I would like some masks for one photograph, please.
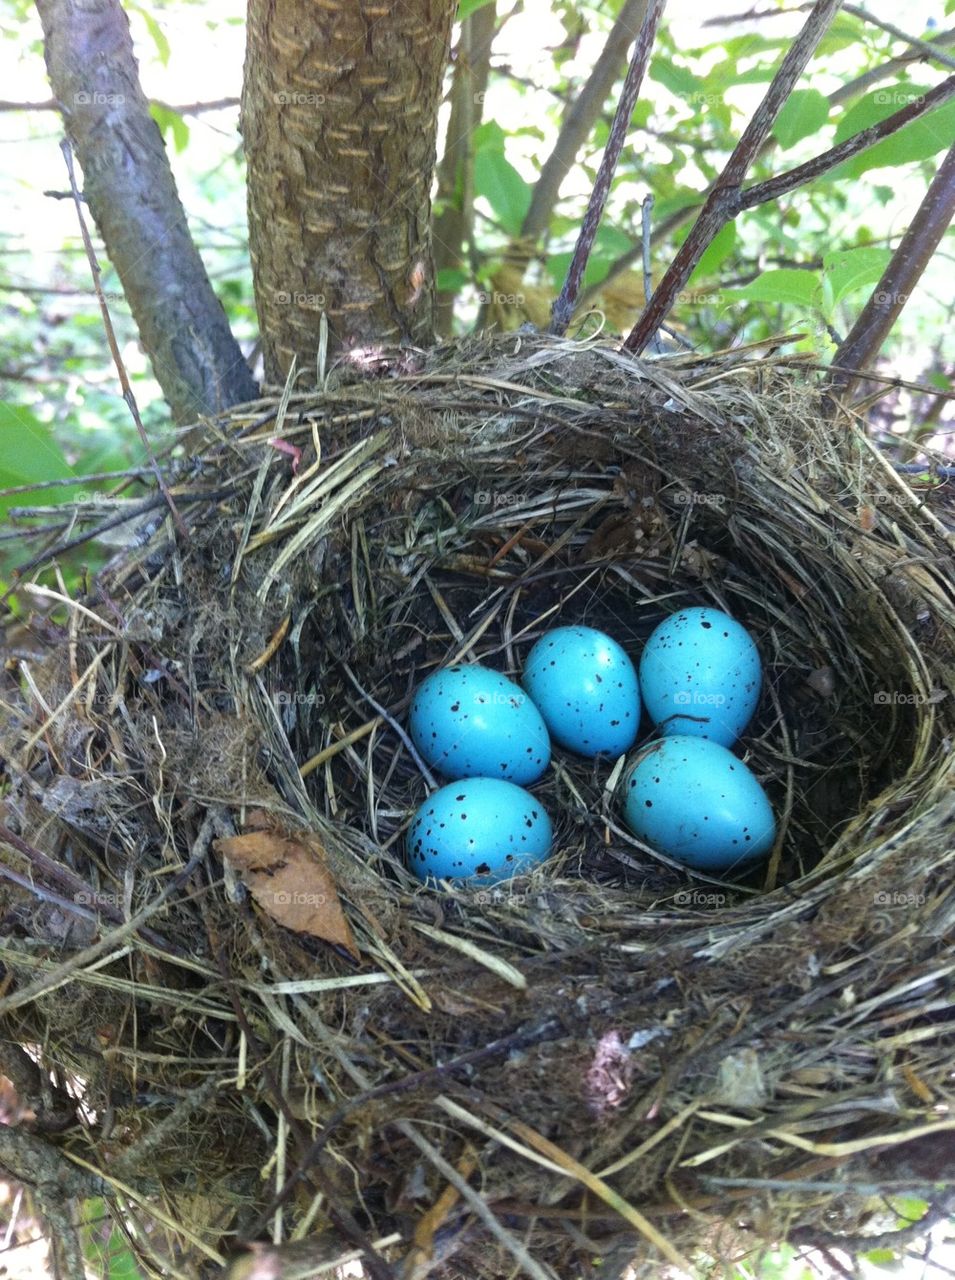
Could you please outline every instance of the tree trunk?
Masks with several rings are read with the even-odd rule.
[[[431,186],[435,163],[437,114],[455,4],[450,0],[249,0],[242,125],[248,164],[249,241],[267,379],[282,381],[294,357],[311,367],[318,349],[321,313],[327,315],[330,351],[388,343],[425,345],[433,341],[433,272],[430,235]]]
[[[70,140],[83,168],[85,199],[119,278],[159,384],[178,422],[187,422],[257,396],[257,387],[193,244],[159,129],[140,86],[128,22],[118,0],[36,0],[45,35],[45,53],[49,76]]]

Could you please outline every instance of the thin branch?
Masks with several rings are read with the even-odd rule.
[[[879,29],[919,51],[920,55],[930,58],[955,71],[955,59],[945,53],[938,45],[907,34],[894,25],[851,3],[844,4],[845,12]]]
[[[86,225],[74,170],[71,143],[65,138],[61,146],[67,168],[77,216],[102,316],[107,341],[119,377],[124,399],[132,416],[161,493],[169,508],[181,536],[188,541],[189,533],[166,485],[164,476],[152,450],[121,355],[100,281],[101,269]]]
[[[925,55],[915,50],[890,59],[868,70],[827,96],[831,106],[839,105],[861,94],[873,84],[881,82],[913,62],[923,60]],[[933,43],[937,49],[955,44],[955,28],[938,35]]]
[[[915,119],[936,108],[955,94],[955,76],[951,76],[922,96],[881,121],[863,130],[801,165],[748,188],[740,194],[737,201],[728,200],[727,204],[735,209],[732,214],[778,198],[818,177],[897,131]]]
[[[216,100],[178,104],[169,104],[157,99],[150,99],[151,104],[180,115],[196,115],[208,112],[238,107],[240,99],[231,97],[227,97]],[[58,102],[53,98],[38,102],[0,100],[0,113],[21,111],[26,112],[57,111],[61,108]]]
[[[605,206],[639,92],[643,82],[665,0],[649,0],[642,27],[635,43],[630,63],[604,152],[572,258],[562,290],[552,309],[551,332],[560,336],[565,332],[579,295],[582,278]]]
[[[952,145],[877,286],[834,357],[838,365],[855,369],[865,369],[874,359],[939,244],[955,213],[955,145]],[[854,383],[854,377],[843,372],[836,375],[832,387],[846,396]]]
[[[573,166],[579,151],[591,133],[617,77],[628,46],[641,30],[648,8],[648,0],[626,0],[588,79],[563,121],[554,147],[543,166],[532,195],[531,203],[521,228],[521,239],[535,245],[546,230],[563,182]]]

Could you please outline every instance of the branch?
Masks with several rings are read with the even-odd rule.
[[[208,112],[238,107],[240,100],[232,96],[216,100],[179,104],[169,104],[157,99],[150,99],[151,104],[181,115],[196,115]],[[0,113],[18,111],[32,112],[37,111],[58,111],[61,105],[52,98],[39,102],[32,102],[0,100]]]
[[[551,332],[560,336],[565,332],[577,300],[583,275],[604,209],[619,157],[625,141],[631,118],[646,71],[665,0],[649,0],[642,27],[635,43],[630,63],[592,193],[562,290],[552,309]]]
[[[460,267],[465,240],[473,241],[473,132],[483,116],[483,101],[489,77],[491,47],[496,33],[496,6],[493,2],[476,9],[462,24],[451,93],[451,109],[444,153],[437,169],[437,200],[445,202],[443,210],[434,220],[432,235],[436,278],[440,271]],[[451,334],[455,290],[435,292],[436,328],[440,334]]]
[[[624,348],[636,353],[642,352],[662,323],[707,247],[729,218],[723,207],[727,194],[738,194],[741,182],[770,131],[773,123],[840,6],[842,0],[817,0],[805,25],[784,58],[764,98],[745,130],[719,178],[706,199],[704,207],[663,278],[625,342]]]
[[[534,246],[546,230],[563,182],[575,162],[578,152],[589,136],[618,75],[628,46],[640,31],[648,10],[648,0],[626,0],[588,79],[563,121],[554,147],[543,166],[532,195],[531,203],[521,228],[521,239]]]
[[[748,188],[734,200],[730,197],[726,203],[735,213],[778,198],[828,171],[897,131],[913,120],[936,108],[955,94],[955,76],[951,76],[922,96],[881,121],[863,130],[801,165]]]
[[[257,396],[257,388],[192,240],[158,126],[150,114],[140,83],[127,19],[118,0],[36,0],[44,32],[47,69],[67,134],[83,169],[85,198],[119,278],[159,383],[177,421],[187,422]]]
[[[938,45],[907,34],[894,25],[879,18],[854,4],[847,3],[843,6],[845,12],[879,29],[919,51],[920,56],[929,57],[955,71],[955,60],[944,52]]]
[[[845,396],[854,384],[854,375],[846,370],[864,370],[874,359],[939,244],[955,213],[955,145],[953,145],[929,187],[923,200],[879,282],[849,333],[835,354],[834,362],[843,368],[833,380],[833,388]]]
[[[888,60],[870,69],[828,95],[830,105],[839,105],[861,94],[873,84],[883,81],[895,72],[904,68],[914,61],[924,60],[924,55],[917,51],[911,51]],[[955,29],[939,34],[933,43],[938,49],[955,44]]]
[[[153,469],[158,486],[181,535],[188,540],[188,532],[165,481],[162,471],[153,453],[124,364],[116,338],[101,282],[101,269],[96,258],[83,213],[80,195],[76,183],[70,142],[64,138],[61,147],[67,166],[70,185],[82,239],[87,255],[109,349],[116,368],[125,401],[135,424],[147,457]]]

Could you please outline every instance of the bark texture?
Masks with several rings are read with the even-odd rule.
[[[267,379],[282,380],[296,355],[300,364],[312,365],[318,348],[321,313],[328,317],[330,351],[388,343],[426,345],[433,340],[433,270],[430,235],[431,185],[435,164],[437,117],[455,0],[249,0],[242,121],[248,167],[249,239]]]
[[[258,390],[193,243],[158,126],[150,115],[148,102],[141,89],[127,18],[117,0],[36,0],[45,36],[45,54],[49,76],[71,143],[83,169],[85,198],[109,257],[117,271],[157,379],[176,419],[183,423],[255,397]]]

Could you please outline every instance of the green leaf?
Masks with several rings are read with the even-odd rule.
[[[180,114],[156,103],[150,103],[150,113],[165,137],[167,132],[171,132],[177,153],[181,153],[188,144],[189,136],[189,127]]]
[[[900,1260],[898,1254],[893,1250],[885,1248],[876,1248],[861,1254],[862,1258],[873,1264],[884,1268],[895,1269],[899,1266]]]
[[[828,181],[853,179],[873,168],[905,164],[929,158],[951,145],[951,139],[955,134],[955,98],[906,125],[890,136],[874,144],[827,174]],[[895,113],[908,103],[924,95],[928,90],[917,86],[899,84],[867,94],[848,110],[837,125],[834,142],[838,143]]]
[[[446,268],[437,272],[435,285],[438,292],[455,293],[467,284],[470,278],[468,273],[456,268]]]
[[[691,105],[700,106],[705,100],[706,96],[702,81],[685,67],[673,63],[666,58],[658,57],[651,61],[649,77],[664,86],[676,97],[685,100]]]
[[[723,296],[757,302],[786,303],[815,308],[819,306],[820,280],[818,273],[809,270],[787,269],[778,269],[765,272],[745,286],[722,290]]]
[[[925,1200],[915,1197],[901,1197],[893,1199],[892,1207],[898,1215],[900,1228],[922,1219],[928,1211],[929,1205]],[[942,375],[935,375],[937,379],[934,384],[943,390],[950,390],[949,380]]]
[[[689,278],[690,283],[706,277],[716,275],[719,268],[735,250],[737,241],[737,233],[735,223],[731,221],[723,227],[703,254],[697,266]]]
[[[474,164],[475,194],[483,197],[487,200],[506,232],[511,235],[518,235],[531,201],[531,188],[501,152],[487,148],[477,152]]]
[[[831,286],[833,308],[854,291],[879,280],[892,257],[891,250],[874,248],[859,248],[824,255],[824,273]]]
[[[153,41],[160,61],[163,66],[168,65],[171,50],[168,39],[153,14],[143,7],[133,4],[128,4],[128,9],[141,17]]]
[[[829,112],[829,103],[825,96],[815,89],[794,90],[783,106],[773,126],[773,133],[783,149],[788,149],[803,138],[816,133],[827,123]]]
[[[42,423],[27,409],[0,401],[0,488],[65,477],[75,474],[52,437],[49,427]],[[30,496],[19,496],[12,505],[29,505]]]
[[[459,0],[457,16],[457,21],[462,22],[466,20],[471,14],[492,2],[492,0]]]
[[[481,123],[474,131],[472,137],[472,144],[475,154],[485,148],[503,152],[505,146],[507,135],[502,127],[494,120],[489,119]]]

